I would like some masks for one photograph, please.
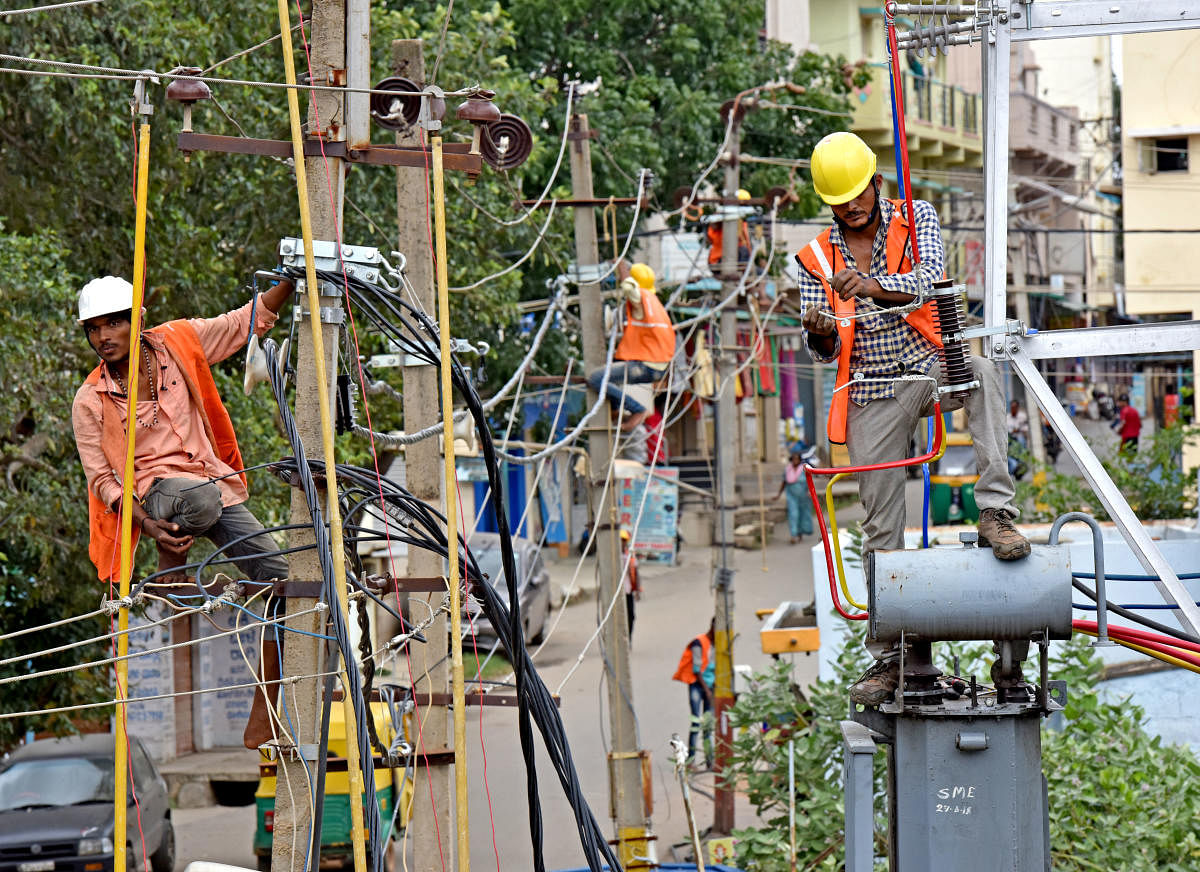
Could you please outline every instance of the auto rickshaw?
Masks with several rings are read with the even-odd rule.
[[[351,815],[348,774],[346,764],[346,731],[342,704],[336,700],[331,707],[319,862],[312,865],[321,868],[353,868]],[[383,764],[383,758],[375,755],[375,792],[384,833],[384,843],[402,834],[411,814],[413,787],[412,771],[402,767],[390,768]],[[258,869],[267,872],[271,867],[277,765],[262,752],[259,768],[260,777],[255,797],[257,823],[253,843]],[[371,707],[380,741],[392,747],[395,731],[388,702],[372,702]],[[300,783],[291,785],[298,801],[307,801],[309,780],[302,778]],[[406,711],[402,719],[404,734],[408,737],[410,716]],[[392,703],[403,707],[403,702]]]

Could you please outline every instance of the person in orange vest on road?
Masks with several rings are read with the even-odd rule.
[[[72,412],[75,440],[87,481],[90,528],[90,556],[102,581],[117,580],[122,485],[120,475],[125,466],[130,366],[139,366],[132,512],[133,548],[142,534],[156,542],[162,581],[185,581],[184,573],[171,571],[184,565],[195,537],[203,535],[219,547],[238,540],[225,551],[250,581],[261,582],[287,578],[288,564],[276,553],[280,548],[244,504],[249,496],[233,423],[218,394],[210,367],[246,347],[253,312],[255,332],[261,335],[276,323],[277,313],[292,292],[292,283],[284,279],[241,308],[213,318],[174,320],[141,333],[140,348],[130,349],[133,287],[123,278],[107,276],[87,282],[78,296],[78,320],[88,342],[101,361],[76,392]],[[257,691],[243,739],[253,749],[272,739],[267,705],[273,706],[280,673],[279,644],[268,635],[262,646],[263,676],[271,701]],[[282,614],[278,597],[273,602],[275,614]]]
[[[703,725],[703,715],[711,713],[713,706],[713,688],[715,681],[715,653],[713,648],[715,636],[715,618],[705,634],[699,635],[690,641],[682,653],[673,679],[687,684],[690,717],[688,743],[688,761],[692,762],[696,753],[696,739],[701,738],[705,757],[705,769],[712,769],[712,738],[711,725]]]
[[[827,421],[830,442],[846,444],[852,466],[904,459],[918,419],[932,413],[931,383],[923,380],[898,380],[905,375],[929,375],[941,382],[940,343],[930,303],[905,314],[882,311],[909,303],[943,277],[944,259],[940,224],[932,204],[914,200],[915,228],[909,226],[903,202],[882,198],[875,153],[855,134],[841,131],[822,138],[812,153],[811,170],[816,193],[832,208],[834,223],[796,255],[808,350],[816,363],[837,362],[834,399]],[[1016,530],[1015,488],[1007,464],[1007,431],[1003,385],[993,362],[974,356],[970,361],[979,386],[964,399],[942,396],[943,411],[965,408],[979,473],[974,495],[980,510],[979,543],[1004,561],[1025,558],[1030,552],[1029,541]],[[857,473],[860,497],[866,510],[864,550],[904,548],[904,468]],[[899,650],[868,644],[878,661],[850,691],[853,702],[875,706],[891,697],[898,683]],[[914,270],[910,240],[915,232],[921,261]]]
[[[635,262],[620,282],[620,293],[624,301],[624,330],[615,350],[607,387],[607,394],[614,402],[623,405],[625,416],[622,421],[622,429],[628,431],[640,425],[650,412],[650,407],[627,394],[624,386],[657,382],[665,376],[676,349],[675,331],[669,315],[656,294],[654,271],[645,264]],[[605,369],[599,368],[587,375],[587,384],[599,392]]]

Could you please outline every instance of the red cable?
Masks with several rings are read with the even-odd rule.
[[[1166,652],[1185,659],[1189,656],[1185,652],[1200,654],[1200,644],[1132,627],[1109,625],[1108,630],[1109,636],[1115,639],[1121,639],[1158,650],[1166,648],[1182,649],[1177,652]],[[1098,626],[1095,621],[1081,620],[1074,620],[1072,624],[1073,628],[1093,634],[1098,633]]]
[[[902,181],[910,230],[909,236],[913,254],[913,264],[920,264],[913,202],[904,105],[903,81],[900,73],[897,40],[895,30],[894,16],[890,13],[885,13],[886,17],[887,35],[891,62],[897,121],[900,134],[896,146],[900,151],[902,173],[903,177]]]
[[[485,706],[483,702],[484,694],[475,626],[475,615],[464,607],[467,615],[476,667],[476,685],[479,689],[480,702],[479,711],[479,733],[483,772],[483,780],[488,807],[493,847],[496,863],[497,872],[500,872],[500,865],[493,809],[488,778],[486,749],[484,739],[483,721]],[[460,510],[459,515],[464,544],[464,554],[467,537],[465,517]],[[465,591],[469,596],[470,588],[470,580],[466,572],[462,573]],[[462,504],[461,484],[456,480],[456,489],[460,508]]]
[[[445,872],[446,864],[432,783],[432,768],[429,763],[423,740],[423,726],[413,672],[409,647],[405,645],[405,657],[409,675],[410,687],[414,688],[412,695],[414,719],[417,725],[418,749],[425,762],[432,815],[441,866]],[[340,252],[341,236],[332,184],[332,175],[324,145],[324,140],[319,134],[321,128],[316,99],[312,100],[315,125],[318,132],[317,139],[325,171],[336,240]],[[359,370],[360,384],[365,384],[354,316],[350,302],[348,282],[344,263],[339,258],[342,268],[343,286]],[[372,432],[370,439],[371,450],[379,491],[381,507],[384,503],[382,481],[367,398],[364,391],[363,402],[369,428]],[[300,22],[300,30],[310,81],[314,81],[311,54],[304,25],[304,18],[299,0],[295,0]],[[391,544],[387,512],[384,512],[385,539],[396,598],[398,606],[400,601],[398,584]]]
[[[821,533],[822,543],[824,548],[832,598],[835,608],[842,617],[848,620],[866,620],[868,613],[851,614],[844,609],[839,598],[830,538],[814,480],[815,475],[832,475],[874,471],[918,465],[933,460],[940,451],[944,437],[944,426],[939,399],[935,399],[933,413],[935,424],[935,438],[927,453],[918,457],[902,460],[843,467],[817,468],[805,465],[806,481]]]
[[[831,596],[835,608],[840,615],[847,620],[865,620],[869,617],[868,613],[851,614],[844,609],[839,598],[829,535],[824,516],[821,511],[815,485],[812,467],[806,467],[805,471],[807,484],[813,504],[815,508],[826,558]]]

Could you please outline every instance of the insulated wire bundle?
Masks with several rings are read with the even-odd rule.
[[[502,565],[508,590],[508,603],[484,580],[462,537],[456,535],[456,545],[462,549],[467,580],[477,582],[471,592],[482,599],[481,606],[513,663],[518,702],[519,732],[526,768],[531,842],[536,872],[546,869],[542,853],[542,820],[533,743],[533,724],[537,725],[560,782],[573,810],[589,869],[599,872],[604,864],[616,870],[620,865],[585,799],[554,698],[536,673],[524,643],[518,594],[516,562],[504,504],[500,460],[491,433],[483,401],[457,360],[451,360],[453,383],[462,394],[477,429],[500,534]],[[435,344],[439,329],[427,315],[404,300],[355,276],[330,275],[346,285],[352,302],[387,336],[405,351],[432,365],[441,365]],[[384,502],[397,507],[411,519],[397,539],[448,556],[449,541],[442,515],[387,479],[378,480],[373,472],[347,467],[346,473],[364,499],[350,510],[351,516],[366,511],[371,502],[378,501],[381,484]],[[305,462],[301,479],[310,479],[318,464]],[[295,440],[292,447],[299,460],[302,448]],[[366,532],[361,526],[346,527],[361,535]],[[272,365],[272,383],[274,387],[279,374]],[[264,345],[269,361],[275,352]],[[276,398],[284,405],[280,390]]]

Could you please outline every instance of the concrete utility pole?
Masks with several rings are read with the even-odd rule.
[[[717,517],[714,533],[715,645],[715,680],[713,710],[716,726],[716,768],[719,773],[728,762],[731,752],[732,735],[726,711],[733,703],[733,660],[732,655],[734,592],[734,571],[730,564],[729,550],[733,545],[734,515],[736,504],[735,451],[738,424],[733,373],[736,368],[737,304],[732,304],[720,312],[719,347],[714,356],[719,389],[714,430]],[[738,259],[740,217],[728,203],[736,203],[739,184],[739,147],[741,132],[741,105],[732,101],[726,105],[728,111],[735,113],[730,136],[730,149],[725,168],[724,199],[732,217],[723,222],[721,274],[724,297],[733,292],[742,272]],[[718,779],[715,791],[713,831],[730,834],[734,826],[734,793]]]
[[[408,275],[419,306],[433,317],[437,310],[433,256],[430,246],[427,176],[424,168],[397,167],[398,248],[406,257]],[[456,868],[452,813],[454,805],[450,766],[432,767],[432,803],[424,784],[413,806],[412,829],[414,869]],[[414,693],[447,695],[449,691],[450,670],[446,624],[439,619],[425,634],[427,643],[409,647]],[[421,364],[403,367],[403,408],[405,431],[412,433],[441,421],[438,367]],[[444,509],[442,456],[436,436],[405,448],[407,486],[416,498]],[[392,72],[421,85],[426,80],[421,39],[407,39],[392,41]],[[418,710],[424,721],[422,736],[426,751],[446,750],[450,735],[448,707],[431,705]],[[427,549],[409,548],[406,575],[410,577],[436,577],[444,574],[443,559]],[[441,605],[443,594],[409,594],[409,617],[418,623]],[[397,145],[419,146],[423,139],[420,127],[396,134]],[[449,631],[459,632],[455,622]]]
[[[272,872],[304,872],[310,819],[305,761],[284,753],[278,761],[272,857]],[[307,326],[297,331],[296,402],[295,418],[300,437],[307,447],[322,445],[318,394],[323,390],[332,401],[337,370],[338,324],[324,323],[322,328],[327,384],[318,384],[314,341]],[[331,203],[325,160],[314,157],[304,160],[313,238],[332,240],[340,224],[345,169],[340,158],[327,160],[333,194]],[[323,81],[330,69],[345,69],[345,0],[313,0],[309,37],[313,71],[317,81]],[[280,697],[284,707],[294,698],[296,710],[291,715],[300,756],[318,745],[322,682],[308,678]],[[312,675],[324,671],[322,640],[292,633],[283,652],[282,676]],[[289,578],[295,581],[317,581],[323,576],[314,550],[289,555]],[[311,92],[311,98],[322,125],[342,117],[341,97],[333,92]],[[311,516],[301,489],[292,489],[291,524],[311,524]],[[289,627],[314,633],[324,633],[325,615],[318,613],[287,621]],[[287,597],[287,615],[313,610],[317,599],[307,597]],[[312,544],[312,533],[300,531],[292,535],[292,545]],[[341,307],[341,295],[322,297],[322,307]],[[313,113],[309,113],[309,130],[318,130]],[[306,317],[320,317],[309,313],[307,302],[300,302]],[[330,138],[341,138],[331,127]],[[346,663],[345,669],[357,668],[354,663]],[[353,746],[354,738],[348,735],[347,742]]]
[[[601,633],[607,681],[611,744],[609,756],[610,804],[618,841],[618,858],[625,869],[644,867],[649,853],[648,822],[642,786],[642,755],[638,747],[630,666],[628,620],[623,590],[615,495],[611,486],[604,501],[599,500],[612,451],[612,444],[605,421],[592,426],[588,446],[599,579],[599,598],[603,607],[614,604]],[[579,282],[579,290],[585,370],[590,372],[604,365],[607,353],[601,290],[598,282]],[[585,114],[573,114],[570,121],[570,164],[573,200],[594,199],[588,119]],[[600,261],[592,206],[574,206],[576,262],[582,275]],[[589,408],[595,403],[597,395],[589,389],[586,397]]]

